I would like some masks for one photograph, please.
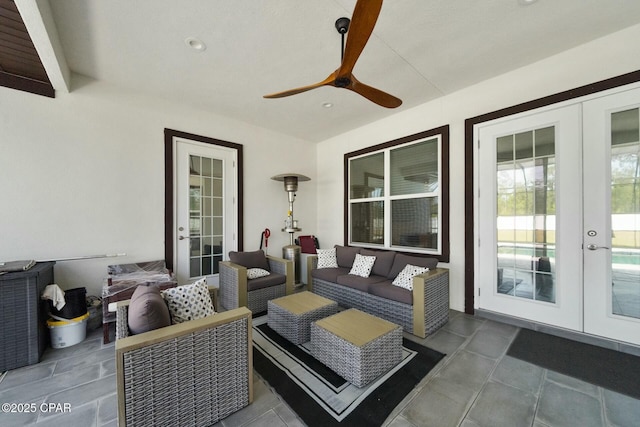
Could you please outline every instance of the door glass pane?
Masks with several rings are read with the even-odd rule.
[[[555,303],[555,128],[548,127],[496,138],[496,174],[497,204],[496,208],[497,262],[497,276],[496,291],[501,294],[522,298]]]
[[[611,114],[611,218],[612,230],[611,234],[612,302],[612,313],[619,315],[640,318],[640,180],[639,176],[640,164],[640,116],[637,108]]]
[[[223,184],[222,175],[223,161],[216,159],[191,155],[190,162],[190,277],[196,277],[218,273],[218,263],[222,258],[223,224]]]

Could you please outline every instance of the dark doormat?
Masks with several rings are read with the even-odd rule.
[[[508,355],[556,372],[576,378],[640,400],[640,357],[617,351],[575,341],[527,329],[521,329],[507,352]]]

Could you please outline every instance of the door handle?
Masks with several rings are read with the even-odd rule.
[[[180,240],[189,239],[192,237],[188,236],[184,236],[181,235],[177,238]]]
[[[589,244],[588,246],[587,244],[587,249],[591,250],[592,251],[599,249],[610,249],[609,247],[599,246],[598,246],[594,244]]]

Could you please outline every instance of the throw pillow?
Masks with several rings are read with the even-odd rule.
[[[318,269],[329,268],[338,268],[336,253],[335,247],[330,249],[317,249],[318,260],[317,267]]]
[[[167,306],[161,295],[159,288],[154,285],[142,284],[137,286],[132,295],[128,310],[128,321],[129,329],[132,334],[139,334],[163,327],[171,325],[171,321],[169,311]]]
[[[376,258],[375,256],[365,256],[360,254],[356,254],[354,262],[349,274],[359,276],[364,278],[369,277],[373,266],[375,262]]]
[[[403,288],[412,291],[413,289],[413,280],[414,276],[427,272],[429,269],[425,267],[421,267],[409,264],[407,264],[401,272],[397,276],[393,281],[392,284]]]
[[[207,285],[205,279],[202,279],[192,284],[180,286],[168,289],[162,292],[163,297],[167,303],[172,319],[172,323],[176,324],[191,320],[199,319],[211,315],[215,313]]]
[[[259,268],[249,268],[251,269],[247,269],[247,279],[254,279],[267,276],[271,273],[269,271]]]

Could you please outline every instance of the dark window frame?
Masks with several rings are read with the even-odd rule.
[[[349,220],[349,163],[350,159],[356,157],[436,136],[440,137],[441,143],[440,161],[441,173],[440,183],[441,189],[441,200],[442,214],[441,223],[442,227],[441,234],[441,253],[439,255],[421,252],[406,252],[409,254],[417,256],[424,256],[437,258],[439,262],[448,263],[450,258],[450,199],[449,190],[450,184],[449,153],[450,137],[449,124],[439,127],[393,140],[344,154],[343,173],[343,218],[344,230],[343,241],[344,245],[349,245],[349,231],[350,227]],[[389,248],[384,248],[384,250],[389,250]]]

